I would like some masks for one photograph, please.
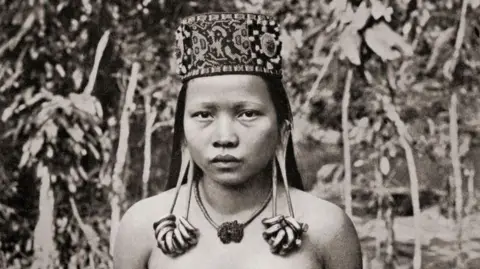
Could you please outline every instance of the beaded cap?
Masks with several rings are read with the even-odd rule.
[[[176,33],[175,55],[177,62],[177,73],[183,81],[196,77],[223,74],[245,73],[270,75],[282,78],[282,61],[280,53],[282,45],[279,39],[280,33],[279,25],[274,18],[266,15],[247,13],[210,13],[190,16],[182,19]]]

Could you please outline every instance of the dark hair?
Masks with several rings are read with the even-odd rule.
[[[184,133],[183,119],[184,115],[186,95],[188,84],[184,83],[179,93],[176,107],[174,127],[172,151],[168,178],[166,183],[165,190],[168,190],[175,187],[180,170],[181,162],[181,146],[183,141]],[[279,78],[262,77],[266,83],[270,95],[272,99],[277,116],[277,122],[280,123],[287,121],[292,122],[293,119],[292,112],[286,91],[282,82]],[[297,164],[294,152],[292,137],[290,136],[287,147],[286,156],[286,169],[287,177],[290,186],[302,190],[304,190],[302,179]],[[186,176],[183,180],[182,184],[186,183]],[[281,177],[280,173],[276,174]]]

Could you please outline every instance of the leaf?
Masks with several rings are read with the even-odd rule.
[[[23,168],[26,165],[30,158],[30,154],[28,150],[24,150],[22,155],[18,166],[19,168]]]
[[[377,0],[371,0],[372,5],[371,10],[372,17],[376,20],[378,20],[383,17],[387,22],[390,22],[391,20],[391,15],[393,14],[393,10],[391,7],[387,7],[381,2]]]
[[[88,180],[88,175],[85,171],[81,165],[80,164],[77,168],[77,172],[83,180]]]
[[[80,180],[80,176],[79,175],[74,167],[70,167],[70,174],[72,177],[73,181],[78,182]]]
[[[83,72],[79,69],[78,68],[73,72],[72,77],[74,84],[75,91],[76,90],[80,89],[81,86],[83,81]]]
[[[90,95],[85,94],[81,94],[71,93],[70,95],[69,93],[69,98],[75,107],[87,113],[88,115],[93,116],[103,117],[103,113],[102,108],[100,104],[96,98]]]
[[[51,146],[47,146],[46,157],[48,158],[52,158],[54,155],[54,151],[52,147]]]
[[[32,139],[29,147],[30,155],[34,157],[35,156],[36,156],[43,146],[44,142],[44,136],[42,135],[37,135]]]
[[[390,157],[393,158],[397,156],[398,152],[398,150],[395,144],[393,143],[388,143],[387,147],[388,151]]]
[[[332,176],[332,175],[341,165],[342,164],[334,163],[331,163],[323,165],[318,171],[317,170],[316,177],[317,181],[324,182],[326,182],[326,179]]]
[[[36,115],[34,120],[34,124],[37,126],[41,126],[48,120],[52,118],[52,116],[55,112],[58,107],[54,102],[46,102],[42,104],[42,108],[40,110]]]
[[[100,156],[101,157],[99,152],[97,150],[93,144],[89,143],[87,143],[87,146],[92,154],[94,155],[95,159],[100,160]]]
[[[59,75],[63,78],[64,78],[66,74],[65,70],[62,65],[58,64],[56,64],[55,67],[55,69]]]
[[[386,176],[389,173],[390,169],[390,164],[388,158],[387,158],[384,156],[382,156],[380,160],[380,170],[382,174]]]
[[[4,109],[3,113],[2,114],[1,120],[4,122],[5,122],[13,115],[15,110],[16,110],[19,105],[21,98],[20,100],[20,96],[16,96],[15,100],[13,101],[11,105]]]
[[[84,133],[82,129],[76,124],[72,127],[68,128],[66,128],[67,133],[76,141],[74,142],[80,143],[83,141]]]
[[[77,189],[76,185],[70,181],[68,184],[68,188],[71,193],[75,193]]]
[[[38,178],[42,178],[46,176],[49,176],[49,171],[47,167],[41,162],[40,162],[37,164],[36,175]]]
[[[394,60],[400,58],[402,54],[405,56],[409,56],[413,55],[413,48],[408,44],[405,41],[399,34],[395,32],[384,22],[380,22],[365,30],[365,40],[367,44],[383,61]]]
[[[280,40],[282,41],[282,46],[281,55],[283,59],[289,59],[293,57],[293,53],[296,49],[296,43],[295,39],[291,36],[290,36],[286,30],[281,30]]]
[[[59,128],[54,122],[52,119],[49,119],[43,126],[43,128],[42,128],[48,141],[55,140],[53,139],[57,138]]]
[[[343,60],[343,59],[347,58],[351,63],[357,66],[361,64],[360,52],[361,42],[361,37],[355,29],[351,26],[347,26],[344,30],[340,36],[339,41],[340,50],[339,54],[339,58]]]
[[[380,119],[376,121],[373,125],[373,130],[376,132],[380,131],[380,130],[382,126],[382,119],[381,121]]]
[[[360,4],[355,12],[353,19],[351,24],[354,29],[359,30],[364,28],[367,22],[371,15],[371,13],[370,9],[366,6],[366,2],[364,1]]]
[[[369,118],[367,117],[363,117],[357,121],[356,124],[358,126],[362,128],[367,128],[369,125]]]
[[[459,151],[459,156],[462,157],[463,157],[469,152],[471,144],[472,137],[469,135],[464,135],[466,136],[462,136],[461,143],[460,143],[458,151]]]
[[[347,7],[348,0],[337,0],[335,1],[331,1],[328,6],[330,11],[337,15],[343,12]]]
[[[474,9],[475,9],[480,6],[480,0],[470,0],[470,2],[469,2],[473,10]]]
[[[313,52],[313,58],[315,59],[320,57],[320,53],[322,50],[327,40],[326,35],[320,33],[317,38],[314,45]]]
[[[94,105],[96,113],[96,116],[100,117],[98,118],[103,118],[103,110],[101,104],[98,100],[95,99],[94,101]]]
[[[441,55],[441,51],[454,36],[455,32],[455,26],[454,28],[453,26],[446,29],[439,34],[433,46],[432,53],[428,61],[425,72],[430,72],[437,62],[438,57]]]

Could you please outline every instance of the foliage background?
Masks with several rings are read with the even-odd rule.
[[[299,162],[309,191],[344,206],[342,201],[344,173],[342,147],[342,99],[349,71],[353,72],[350,90],[351,97],[348,112],[348,135],[351,145],[354,219],[359,228],[367,261],[372,259],[371,233],[363,232],[376,211],[373,167],[378,157],[386,156],[391,170],[385,178],[385,185],[393,197],[395,214],[400,217],[412,216],[406,161],[395,125],[385,113],[385,97],[394,104],[411,137],[409,141],[415,154],[420,187],[421,208],[438,208],[437,220],[446,218],[449,204],[448,182],[452,172],[448,113],[453,92],[458,96],[460,155],[464,180],[480,166],[478,141],[479,121],[480,13],[477,0],[416,1],[412,0],[358,1],[298,0],[174,1],[170,0],[132,1],[113,0],[51,1],[40,0],[18,1],[0,0],[0,80],[0,133],[0,268],[26,268],[35,265],[35,227],[39,218],[42,183],[49,182],[54,198],[55,268],[82,268],[94,265],[99,268],[109,267],[108,241],[110,229],[112,178],[120,132],[119,125],[132,64],[139,63],[138,85],[131,108],[129,146],[121,179],[125,186],[121,206],[123,210],[142,198],[142,183],[139,179],[143,171],[145,135],[146,96],[156,109],[148,196],[162,191],[166,179],[171,138],[171,121],[180,84],[174,74],[175,67],[172,55],[174,32],[180,18],[195,13],[217,11],[237,11],[262,12],[277,15],[284,28],[282,33],[286,85],[295,112],[294,135]],[[402,241],[401,230],[396,230],[398,239],[397,267],[408,266],[412,257],[412,240]],[[444,246],[449,252],[426,252],[425,267],[451,263],[458,253]],[[98,44],[106,31],[110,34],[93,84],[89,84]],[[473,266],[480,253],[465,249],[467,266]],[[467,209],[473,220],[476,212],[475,202]],[[480,240],[480,235],[471,235],[466,241]],[[437,248],[429,241],[427,249]],[[362,15],[362,5],[369,10]]]

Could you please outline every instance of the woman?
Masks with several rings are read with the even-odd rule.
[[[279,28],[273,18],[257,14],[216,13],[191,16],[183,20],[176,34],[178,72],[184,83],[179,95],[175,118],[173,151],[167,191],[136,203],[123,216],[117,237],[114,252],[115,269],[169,268],[291,268],[362,269],[359,239],[351,221],[340,208],[303,191],[302,180],[297,168],[290,134],[292,117],[286,93],[282,83]]]

